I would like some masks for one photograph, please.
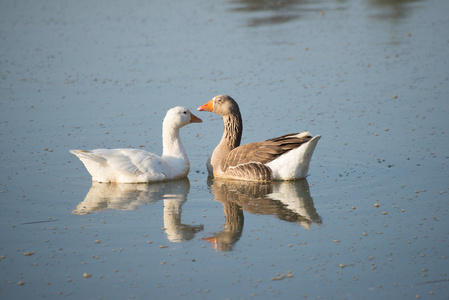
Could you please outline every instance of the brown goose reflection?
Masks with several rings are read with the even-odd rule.
[[[215,234],[212,237],[203,239],[213,244],[214,249],[221,251],[231,251],[234,245],[240,238],[242,234],[244,223],[244,216],[243,211],[253,214],[262,215],[272,215],[282,220],[296,223],[307,229],[311,227],[312,223],[321,224],[322,222],[321,218],[316,211],[310,192],[308,183],[306,179],[294,181],[270,182],[252,182],[209,178],[208,183],[214,196],[214,200],[221,202],[223,206],[226,221],[224,230]]]
[[[194,237],[197,232],[203,230],[203,225],[194,226],[181,223],[182,206],[187,200],[187,196],[190,189],[190,183],[187,177],[179,180],[156,183],[125,184],[103,183],[93,182],[92,186],[85,198],[72,212],[74,215],[81,215],[99,212],[107,209],[124,210],[136,210],[140,206],[149,204],[153,204],[160,200],[164,201],[164,209],[163,213],[164,221],[164,226],[168,239],[172,242],[180,242],[190,240]]]

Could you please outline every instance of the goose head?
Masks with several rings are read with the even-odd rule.
[[[191,113],[189,109],[188,109],[184,107],[179,106],[169,109],[164,119],[164,123],[170,122],[169,123],[173,124],[174,127],[180,128],[190,123],[200,123],[203,121],[202,120]]]
[[[208,102],[197,109],[199,111],[209,111],[217,114],[222,116],[235,115],[240,115],[239,107],[238,105],[233,98],[227,95],[219,95],[214,97]]]

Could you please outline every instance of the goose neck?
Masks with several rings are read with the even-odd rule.
[[[243,127],[241,116],[242,115],[239,114],[235,115],[228,115],[223,117],[224,125],[224,131],[222,139],[222,143],[226,143],[226,144],[231,150],[239,146],[240,144],[242,135]]]
[[[163,124],[163,132],[162,136],[163,144],[163,156],[169,156],[187,159],[187,156],[184,148],[181,142],[179,131],[181,129],[173,126],[167,126],[167,124]]]

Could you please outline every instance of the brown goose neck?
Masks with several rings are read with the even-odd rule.
[[[223,137],[225,140],[227,144],[230,149],[234,149],[240,145],[242,135],[243,127],[242,121],[240,113],[236,114],[235,114],[224,116],[223,121],[224,119],[224,133]]]

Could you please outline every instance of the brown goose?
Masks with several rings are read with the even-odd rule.
[[[292,180],[306,177],[312,155],[317,143],[321,136],[319,135],[313,137],[307,132],[293,133],[259,142],[251,143],[240,146],[241,139],[243,128],[241,116],[238,104],[230,96],[224,95],[218,95],[205,104],[198,108],[199,111],[210,111],[223,116],[224,126],[224,132],[220,142],[213,152],[207,163],[207,168],[210,175],[216,177],[246,180],[260,181],[283,180]]]

